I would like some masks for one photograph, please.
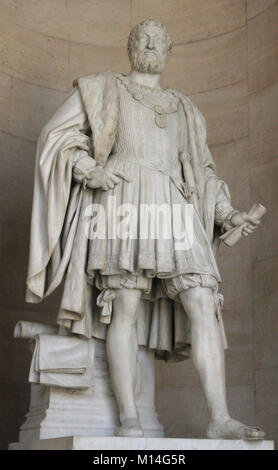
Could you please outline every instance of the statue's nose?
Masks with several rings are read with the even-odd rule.
[[[154,42],[152,37],[149,37],[148,43],[147,45],[148,49],[153,49],[154,47]]]

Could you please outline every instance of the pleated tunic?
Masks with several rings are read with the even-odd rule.
[[[97,273],[103,276],[125,273],[141,274],[149,278],[167,279],[185,273],[211,275],[219,282],[220,276],[212,250],[198,214],[185,197],[182,168],[179,158],[180,152],[188,151],[188,139],[186,118],[181,103],[176,102],[170,91],[159,88],[150,88],[136,84],[135,93],[131,92],[129,79],[123,77],[118,79],[119,93],[119,118],[115,140],[111,154],[105,165],[125,173],[130,178],[130,182],[120,178],[120,182],[112,189],[105,191],[101,189],[94,190],[94,203],[100,205],[103,209],[96,218],[91,219],[88,265],[88,274],[92,280]],[[157,123],[157,113],[151,104],[157,102],[175,103],[170,112],[164,114],[165,121],[162,126]],[[181,229],[184,244],[180,244]]]

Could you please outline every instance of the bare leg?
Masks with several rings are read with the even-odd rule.
[[[113,386],[119,409],[121,426],[116,431],[116,435],[121,436],[139,437],[144,434],[139,424],[135,400],[135,392],[136,370],[138,347],[136,328],[136,313],[141,294],[141,290],[121,288],[116,291],[116,297],[113,303],[113,312],[112,321],[109,327],[106,342],[106,348]]]
[[[191,330],[192,360],[199,374],[208,405],[210,420],[207,433],[208,437],[213,438],[264,439],[264,433],[256,428],[250,427],[230,418],[227,406],[225,376],[225,365],[224,350],[222,342],[218,322],[215,313],[215,304],[213,294],[210,289],[201,287],[195,287],[182,292],[180,296],[183,306],[189,317],[191,322]]]

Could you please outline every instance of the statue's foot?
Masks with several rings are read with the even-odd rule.
[[[139,423],[138,419],[134,418],[128,418],[124,420],[123,421],[119,427],[115,429],[115,436],[122,437],[143,437],[143,431]]]
[[[211,439],[233,439],[256,440],[261,440],[265,438],[265,433],[261,429],[254,427],[248,426],[236,420],[230,418],[225,420],[217,420],[211,421],[208,427],[207,432],[207,437]]]

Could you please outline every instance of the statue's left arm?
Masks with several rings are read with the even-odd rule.
[[[222,232],[225,232],[236,226],[242,225],[246,221],[250,224],[243,228],[242,234],[248,237],[248,234],[254,231],[259,223],[257,219],[249,215],[245,212],[242,212],[236,209],[232,205],[229,191],[225,182],[218,177],[216,173],[216,167],[207,144],[206,143],[203,159],[203,167],[205,172],[205,176],[207,181],[211,178],[219,181],[219,183],[215,198],[215,203],[214,222],[221,228]]]
[[[239,212],[232,207],[231,200],[229,190],[225,182],[218,177],[216,173],[216,167],[207,144],[206,143],[205,150],[203,156],[203,160],[202,164],[205,174],[205,179],[207,184],[209,180],[212,180],[217,187],[215,197],[215,201],[214,222],[224,231],[227,224],[230,220],[234,214]]]

